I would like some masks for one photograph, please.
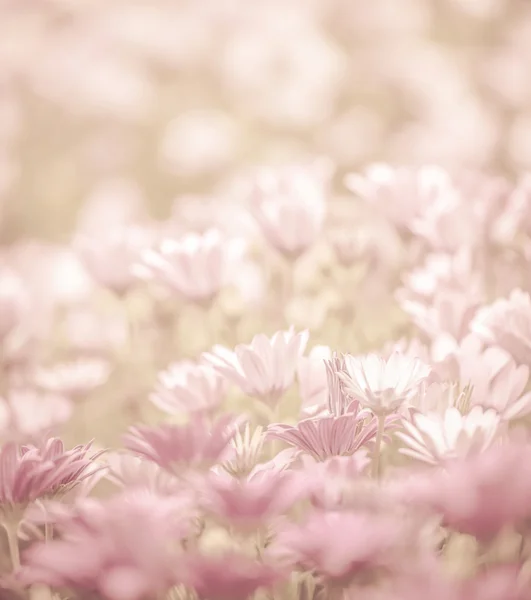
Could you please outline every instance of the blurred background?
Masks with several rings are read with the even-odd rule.
[[[531,166],[531,4],[530,0],[239,0],[0,0],[0,240],[4,244],[34,236],[44,241],[66,242],[86,208],[97,227],[98,207],[127,206],[127,210],[146,210],[153,218],[167,218],[177,202],[185,212],[194,208],[189,199],[202,194],[218,201],[232,193],[235,176],[255,164],[278,164],[326,154],[337,166],[335,182],[339,190],[343,175],[377,160],[409,165],[436,163],[446,167],[485,169],[511,177]]]

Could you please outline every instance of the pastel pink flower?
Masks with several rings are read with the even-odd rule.
[[[425,414],[419,413],[414,414],[411,420],[403,420],[404,431],[397,432],[396,435],[404,445],[400,452],[417,460],[431,464],[435,464],[455,458],[464,457],[481,452],[491,446],[501,432],[501,419],[499,414],[494,410],[476,406],[464,415],[456,406],[449,406],[442,414],[432,413]]]
[[[26,440],[38,438],[56,427],[65,423],[69,420],[73,412],[73,405],[70,399],[63,396],[51,393],[41,393],[32,388],[12,388],[4,401],[0,401],[0,430],[3,438],[13,440]]]
[[[278,567],[263,561],[259,562],[246,555],[232,552],[228,552],[219,556],[188,553],[183,561],[184,583],[194,590],[200,600],[247,600],[259,589],[269,589],[282,580],[283,574]]]
[[[154,462],[163,468],[178,475],[189,469],[208,469],[224,459],[229,444],[236,432],[236,423],[232,415],[224,415],[211,424],[202,414],[193,414],[185,425],[175,425],[165,424],[153,427],[142,425],[131,428],[124,438],[124,444],[129,450]]]
[[[153,281],[168,289],[176,292],[191,301],[209,303],[218,293],[227,282],[227,270],[235,254],[236,247],[234,243],[223,239],[219,231],[215,229],[211,229],[202,234],[189,233],[177,239],[165,239],[154,249],[147,250],[142,256],[142,262],[136,266],[135,272],[140,278]]]
[[[100,285],[109,289],[119,295],[123,295],[136,285],[137,280],[133,273],[133,267],[138,261],[142,252],[152,243],[152,234],[146,230],[136,227],[121,227],[101,234],[95,237],[79,236],[74,241],[74,247],[83,265],[95,281]]]
[[[41,446],[25,445],[19,445],[11,442],[4,445],[0,451],[0,506],[3,513],[17,506],[24,506],[38,498],[57,496],[65,493],[91,476],[100,468],[95,461],[99,454],[89,455],[91,444],[77,446],[70,450],[65,450],[63,442],[57,438],[51,438]]]
[[[376,417],[359,410],[359,402],[353,402],[350,411],[340,416],[330,415],[306,419],[293,426],[285,424],[274,424],[268,427],[268,437],[282,441],[310,455],[316,459],[322,461],[334,456],[345,456],[352,455],[375,438],[378,426]]]
[[[228,526],[244,531],[257,529],[267,525],[273,519],[282,516],[297,502],[304,498],[307,492],[307,486],[302,478],[294,472],[269,470],[254,475],[245,479],[238,479],[225,474],[211,474],[205,481],[199,501],[204,510],[215,516]]]
[[[483,540],[492,538],[506,526],[526,527],[531,511],[531,446],[515,441],[494,446],[481,453],[447,463],[445,469],[432,472],[419,485],[409,501],[436,512],[443,517],[445,525],[455,530],[475,536]]]
[[[481,299],[468,291],[464,290],[455,290],[444,288],[439,288],[430,300],[410,300],[403,297],[400,302],[402,310],[409,316],[415,325],[433,339],[435,339],[442,334],[448,334],[457,340],[462,340],[470,331],[470,327],[481,305]]]
[[[160,409],[170,414],[174,414],[180,411],[188,413],[199,412],[211,413],[220,407],[226,396],[226,383],[223,377],[209,365],[199,364],[188,361],[171,364],[166,370],[159,373],[154,392],[150,395],[150,400]]]
[[[182,491],[182,484],[178,479],[155,463],[130,454],[116,452],[107,456],[107,464],[109,469],[106,475],[107,479],[122,488],[129,490],[145,490],[161,496],[170,495],[175,495]]]
[[[325,511],[314,508],[301,523],[287,525],[279,531],[271,548],[271,553],[291,566],[304,571],[315,573],[322,582],[334,587],[347,587],[358,578],[367,579],[384,571],[388,572],[398,568],[404,560],[405,533],[404,526],[398,518],[376,513],[341,511]]]
[[[335,352],[331,359],[325,361],[325,366],[326,372],[328,393],[327,412],[337,417],[345,414],[352,405],[352,401],[346,391],[342,375],[346,369],[344,356],[338,356]]]
[[[298,361],[297,370],[297,377],[302,404],[302,413],[312,416],[317,411],[321,410],[328,403],[328,381],[325,360],[331,358],[331,351],[329,347],[325,346],[315,346],[310,352],[308,356],[301,356]]]
[[[486,348],[478,336],[473,334],[468,336],[453,350],[446,357],[440,365],[435,365],[435,371],[442,371],[442,377],[460,382],[461,388],[471,386],[469,397],[470,404],[494,409],[506,420],[523,417],[531,411],[531,393],[524,393],[529,379],[529,368],[526,364],[517,366],[510,354],[500,348],[492,346]]]
[[[251,198],[251,212],[269,244],[284,255],[292,259],[296,259],[314,245],[321,233],[325,217],[325,172],[300,166],[278,171],[265,170],[259,173],[254,182],[254,187]]]
[[[308,332],[295,334],[293,328],[288,331],[277,332],[270,338],[263,334],[256,335],[248,345],[244,344],[237,345],[233,353],[222,346],[215,346],[211,352],[203,354],[203,359],[210,364],[222,375],[240,387],[242,391],[250,396],[272,405],[276,404],[293,383],[298,360],[305,348],[308,338]]]
[[[471,579],[463,583],[462,596],[463,600],[527,600],[531,595],[531,587],[527,578],[522,569],[522,564],[514,564],[495,565],[480,573]]]
[[[167,497],[159,497],[152,494],[134,492],[119,495],[103,502],[92,499],[85,499],[77,503],[72,511],[56,519],[56,528],[60,533],[60,538],[47,543],[33,545],[24,556],[23,579],[29,583],[42,583],[56,587],[65,587],[77,592],[96,592],[108,600],[140,600],[165,592],[177,582],[180,551],[180,542],[188,532],[187,514],[182,501]]]
[[[230,443],[226,459],[221,465],[224,471],[235,477],[245,477],[251,474],[260,462],[262,456],[265,439],[264,427],[258,426],[251,430],[251,422],[246,422],[244,428],[239,428]]]
[[[369,247],[368,240],[360,234],[360,230],[353,233],[352,227],[346,226],[336,226],[328,234],[328,240],[330,245],[339,264],[345,268],[353,267],[357,262],[361,262],[367,258],[369,253]]]
[[[510,294],[509,298],[498,299],[492,304],[481,309],[476,316],[472,325],[472,330],[488,343],[497,345],[513,356],[517,363],[531,365],[531,299],[529,294],[517,289]]]
[[[105,383],[110,375],[111,370],[111,366],[107,361],[95,358],[93,359],[80,359],[46,368],[42,367],[37,369],[34,375],[34,381],[37,387],[52,393],[59,394],[74,399],[81,399]]]
[[[340,375],[345,387],[345,391],[354,399],[358,400],[361,404],[370,409],[376,414],[389,414],[412,399],[419,391],[420,386],[427,378],[430,372],[430,368],[417,358],[411,358],[395,351],[387,360],[375,354],[371,354],[359,358],[349,355],[345,355],[345,371]]]
[[[358,483],[364,471],[371,461],[368,452],[362,448],[353,455],[345,456],[334,456],[323,461],[317,461],[309,455],[301,455],[303,474],[309,481],[310,492],[309,499],[314,507],[325,510],[341,510],[353,505],[359,495]]]
[[[482,285],[474,268],[473,253],[467,248],[463,248],[454,254],[446,253],[429,253],[421,266],[412,270],[403,277],[404,287],[397,293],[398,299],[406,301],[431,301],[440,290],[468,291],[474,298],[478,299],[482,297]]]
[[[345,183],[350,190],[370,205],[372,209],[383,215],[399,228],[404,229],[409,228],[413,219],[421,214],[440,196],[445,196],[451,185],[450,176],[440,168],[433,166],[425,166],[418,169],[397,168],[381,163],[376,163],[369,166],[362,175],[350,174],[346,177]]]

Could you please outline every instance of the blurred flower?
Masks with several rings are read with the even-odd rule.
[[[151,244],[151,235],[146,230],[133,227],[126,227],[105,232],[93,237],[81,235],[73,243],[83,264],[89,273],[98,284],[109,289],[119,295],[124,295],[136,284],[137,280],[133,273],[133,266],[139,261],[142,252]]]
[[[0,434],[3,438],[12,439],[12,438],[24,440],[38,438],[43,434],[68,421],[73,413],[73,406],[70,398],[52,393],[40,393],[33,389],[23,388],[13,388],[8,393],[5,400],[0,404],[0,410],[3,414],[1,420]]]
[[[256,335],[249,345],[237,345],[233,353],[222,346],[214,346],[212,352],[203,354],[203,359],[210,364],[222,375],[239,386],[243,392],[268,404],[275,405],[293,383],[298,360],[305,348],[309,336],[308,332],[295,333],[292,328],[288,331],[278,332],[269,338],[263,334]]]
[[[235,243],[222,239],[219,230],[212,229],[201,235],[190,233],[177,240],[169,239],[163,240],[157,248],[146,251],[142,257],[142,262],[135,267],[135,272],[138,277],[148,280],[152,280],[192,301],[210,303],[226,283],[227,271],[230,263],[236,256],[240,249]]]
[[[154,427],[142,425],[131,428],[124,438],[124,445],[131,451],[152,461],[171,472],[176,474],[180,474],[190,468],[199,469],[208,469],[223,459],[227,451],[227,447],[236,432],[235,422],[232,416],[224,415],[212,424],[202,415],[192,414],[189,422],[181,426],[164,424]]]
[[[331,349],[326,346],[314,346],[307,357],[300,356],[297,367],[297,377],[302,404],[302,412],[311,416],[326,405],[328,398],[328,386],[325,360],[331,358]]]
[[[368,582],[372,581],[380,575],[393,570],[400,570],[401,565],[408,555],[404,552],[406,543],[404,524],[394,516],[344,511],[324,511],[315,509],[300,523],[287,525],[279,531],[271,550],[274,555],[283,558],[290,566],[315,573],[321,581],[332,588],[336,586],[345,589],[357,580]]]
[[[160,467],[156,463],[128,454],[115,452],[107,455],[107,463],[109,467],[109,471],[107,474],[107,479],[128,490],[145,490],[161,496],[175,496],[182,488],[181,482]]]
[[[456,407],[448,407],[443,415],[418,413],[414,415],[411,422],[404,420],[403,424],[405,431],[395,433],[405,445],[400,452],[422,462],[434,464],[458,457],[462,457],[481,452],[487,448],[493,443],[500,431],[500,417],[496,411],[475,406],[469,413],[463,415]]]
[[[283,516],[297,502],[305,497],[307,490],[304,480],[295,473],[290,471],[277,471],[271,470],[262,472],[247,479],[238,479],[225,474],[212,474],[206,479],[199,502],[202,508],[220,520],[227,526],[246,532],[266,527],[271,520]]]
[[[227,166],[234,159],[239,143],[239,133],[237,123],[227,114],[213,110],[189,112],[182,114],[169,124],[165,132],[161,143],[160,154],[162,163],[175,173],[187,176],[198,176]]]
[[[305,477],[309,477],[310,501],[315,508],[326,510],[334,510],[343,509],[354,506],[355,499],[359,497],[359,483],[365,469],[370,463],[369,453],[363,448],[356,451],[355,455],[345,456],[334,456],[322,461],[316,461],[313,457],[306,455],[302,457],[303,466]]]
[[[334,456],[347,456],[353,454],[376,437],[378,427],[376,418],[360,410],[359,402],[354,401],[346,413],[339,416],[330,415],[320,416],[303,420],[294,426],[283,424],[273,424],[268,429],[268,437],[282,441],[302,451],[308,453],[317,460],[322,461]]]
[[[220,555],[212,555],[188,553],[183,560],[184,574],[183,578],[186,585],[194,590],[200,600],[248,600],[259,588],[270,588],[282,579],[282,573],[278,568],[266,562],[254,560],[245,554],[228,552]]]
[[[498,299],[492,304],[481,309],[476,316],[472,325],[472,330],[488,343],[497,345],[505,350],[514,357],[519,364],[531,364],[531,298],[528,294],[520,290],[514,290],[507,299]]]
[[[200,412],[210,413],[219,408],[225,398],[226,392],[226,382],[211,366],[183,361],[172,365],[167,369],[159,373],[157,383],[154,391],[149,398],[159,408],[170,414],[182,411],[187,413]]]
[[[328,237],[329,242],[334,252],[335,257],[339,264],[348,269],[366,257],[368,253],[368,241],[362,237],[364,235],[356,228],[343,225],[339,227],[336,226],[333,230],[329,232]]]
[[[258,173],[255,179],[253,192],[251,198],[251,211],[264,236],[273,247],[290,259],[296,259],[305,252],[317,241],[323,226],[325,215],[325,190],[326,179],[320,170],[312,170],[299,167],[283,172],[265,171]]]
[[[352,174],[348,175],[345,182],[348,188],[388,219],[396,226],[404,231],[409,228],[414,218],[421,214],[439,197],[445,197],[451,190],[451,180],[448,174],[441,168],[434,166],[426,166],[418,169],[396,168],[386,164],[377,163],[370,166],[363,175]]]
[[[405,287],[398,290],[396,294],[403,311],[410,316],[417,327],[427,333],[432,339],[444,334],[449,334],[457,340],[462,340],[469,332],[469,326],[484,297],[483,288],[479,271],[475,268],[471,252],[466,249],[462,249],[455,254],[429,254],[421,267],[410,272],[404,278]]]
[[[529,597],[531,592],[529,582],[523,566],[519,564],[504,564],[491,566],[463,584],[463,598],[474,600],[481,600],[487,598],[494,600],[524,600]]]
[[[103,314],[92,309],[84,304],[68,310],[64,318],[62,325],[67,342],[72,353],[84,356],[108,356],[116,353],[127,344],[129,332],[125,314],[111,315]]]
[[[95,359],[79,359],[72,362],[59,364],[48,368],[40,368],[36,370],[34,377],[35,384],[41,389],[73,399],[82,399],[94,390],[104,384],[107,380],[111,370],[111,366],[107,361]]]
[[[347,393],[377,414],[388,414],[394,411],[417,394],[421,383],[426,380],[430,372],[430,368],[418,359],[413,359],[405,355],[395,352],[386,360],[374,354],[359,358],[348,355],[344,357],[345,363],[345,371],[340,374]]]
[[[329,116],[347,67],[345,58],[337,45],[317,28],[309,23],[304,10],[293,20],[286,18],[281,21],[274,16],[277,9],[273,5],[267,9],[267,17],[261,12],[258,18],[254,15],[251,24],[248,18],[244,18],[241,26],[231,34],[230,42],[224,46],[221,58],[221,73],[224,83],[244,111],[276,127],[303,128],[314,127]]]
[[[10,442],[4,445],[0,451],[0,462],[1,470],[4,475],[0,492],[0,502],[3,514],[17,507],[23,507],[28,503],[44,496],[51,497],[63,494],[71,489],[93,474],[98,467],[95,461],[98,455],[89,455],[91,444],[83,446],[77,446],[70,450],[65,450],[63,443],[58,438],[50,438],[41,446],[20,445]]]
[[[531,457],[529,445],[516,441],[509,441],[461,459],[447,462],[443,470],[430,471],[425,478],[419,480],[411,490],[412,495],[409,500],[414,506],[427,508],[438,513],[442,516],[445,525],[457,531],[475,536],[482,540],[492,539],[498,533],[507,526],[525,527],[530,515],[531,485]]]
[[[146,493],[126,493],[102,502],[91,499],[78,502],[70,514],[66,515],[55,524],[61,533],[60,539],[33,545],[25,555],[23,578],[28,583],[43,583],[57,587],[67,587],[80,593],[96,591],[108,600],[138,600],[165,592],[176,583],[179,554],[179,543],[187,532],[187,513],[183,509],[183,501]]]
[[[97,183],[90,195],[86,198],[79,217],[79,230],[88,236],[99,236],[103,222],[107,228],[117,231],[130,226],[137,226],[146,219],[143,196],[140,187],[131,180],[119,178],[110,178]],[[108,136],[103,139],[108,141]]]
[[[434,367],[435,372],[441,372],[441,377],[455,381],[459,381],[462,386],[471,386],[469,401],[471,406],[477,405],[496,410],[503,418],[508,420],[521,417],[528,413],[531,408],[531,395],[524,392],[529,380],[529,369],[526,364],[517,366],[510,354],[500,348],[492,346],[486,348],[477,335],[472,334],[467,337],[446,356],[442,362]]]

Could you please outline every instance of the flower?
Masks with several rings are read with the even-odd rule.
[[[111,366],[107,361],[96,359],[79,359],[74,361],[60,364],[49,368],[38,368],[34,376],[35,383],[39,388],[74,399],[82,398],[107,381],[111,370]]]
[[[456,531],[474,536],[482,540],[489,540],[507,526],[517,527],[526,527],[531,511],[531,445],[514,440],[491,447],[482,452],[446,463],[445,469],[430,472],[419,482],[408,501],[418,507],[423,507],[442,516],[444,524]]]
[[[191,416],[190,421],[183,426],[166,424],[154,427],[142,425],[131,428],[124,438],[124,444],[130,450],[154,462],[163,468],[178,475],[189,468],[198,469],[207,469],[216,464],[224,458],[228,445],[236,432],[235,421],[231,415],[225,415],[212,424],[201,414]]]
[[[359,499],[360,495],[359,482],[364,470],[370,463],[370,458],[368,452],[362,448],[353,455],[345,456],[334,456],[323,461],[317,461],[309,455],[302,455],[302,460],[305,477],[309,477],[310,499],[313,506],[324,510],[337,510],[346,508],[354,503],[355,499]]]
[[[401,303],[402,310],[409,315],[416,326],[432,338],[436,338],[442,334],[448,334],[457,340],[461,340],[469,333],[471,324],[481,303],[478,297],[471,296],[469,291],[461,290],[452,290],[440,288],[429,302],[403,299]]]
[[[510,295],[508,299],[499,299],[492,304],[481,309],[477,314],[471,326],[472,330],[488,343],[497,345],[511,354],[518,363],[531,365],[531,296],[517,288]]]
[[[354,401],[349,412],[339,416],[330,415],[302,420],[295,426],[283,424],[274,424],[268,427],[268,438],[280,440],[312,456],[317,460],[323,461],[333,456],[347,456],[353,454],[376,437],[378,426],[376,417],[359,410],[359,403]]]
[[[331,586],[346,587],[357,579],[368,580],[383,572],[387,572],[397,568],[406,558],[404,551],[406,542],[404,524],[395,516],[364,512],[336,511],[325,511],[314,508],[303,522],[284,526],[278,533],[271,549],[272,555],[284,559],[288,565],[307,571],[315,573],[321,581]]]
[[[485,348],[483,343],[474,333],[464,339],[439,365],[435,365],[435,371],[442,371],[442,376],[460,382],[462,386],[470,386],[470,405],[476,405],[496,410],[506,420],[522,417],[531,410],[531,393],[523,394],[529,379],[529,368],[526,364],[517,366],[510,354],[498,347],[492,346]]]
[[[500,417],[496,411],[476,406],[464,415],[454,406],[445,409],[443,416],[433,413],[426,414],[418,413],[412,417],[412,423],[404,419],[403,426],[405,431],[396,433],[397,437],[407,446],[400,449],[401,453],[421,461],[434,464],[454,458],[465,456],[483,451],[491,445],[500,431]]]
[[[225,380],[210,365],[198,364],[187,361],[171,364],[168,369],[159,373],[157,382],[154,392],[150,397],[151,401],[159,408],[168,413],[173,414],[179,411],[190,412],[202,412],[209,413],[215,411],[221,404],[225,398],[226,390]]]
[[[26,439],[37,437],[55,427],[68,421],[73,414],[73,405],[69,399],[59,395],[48,393],[40,393],[33,389],[19,388],[13,388],[7,396],[4,402],[0,402],[0,410],[3,420],[0,430],[3,437],[10,439]]]
[[[297,368],[297,376],[302,403],[302,411],[310,416],[316,411],[320,410],[326,405],[328,398],[328,383],[325,359],[331,359],[331,351],[329,347],[325,346],[317,346],[312,349],[307,357],[303,356],[299,357]]]
[[[150,494],[126,493],[102,502],[87,498],[78,502],[71,513],[67,513],[57,520],[56,527],[60,533],[60,538],[46,543],[33,545],[25,554],[23,578],[27,583],[41,583],[58,587],[67,587],[78,592],[95,591],[108,600],[139,600],[165,592],[178,581],[177,568],[180,552],[180,542],[187,533],[187,514],[182,501]]]
[[[38,498],[56,496],[67,492],[94,474],[98,467],[95,461],[99,454],[89,455],[91,444],[77,446],[70,450],[65,450],[63,442],[57,438],[50,438],[42,446],[20,445],[10,442],[4,445],[0,451],[0,471],[2,475],[2,481],[0,487],[0,506],[4,513],[15,506],[24,506]]]
[[[259,562],[244,554],[227,552],[219,556],[188,553],[184,559],[184,583],[194,590],[200,600],[247,600],[260,588],[270,588],[282,579],[282,573],[278,568],[266,562]]]
[[[347,393],[377,414],[389,414],[418,394],[420,384],[425,381],[430,372],[430,368],[417,359],[395,352],[386,360],[374,354],[359,358],[348,355],[344,357],[345,363],[345,370],[340,375]]]
[[[230,443],[227,459],[220,465],[226,472],[235,477],[248,476],[258,464],[263,451],[263,447],[265,440],[265,433],[263,427],[257,426],[251,434],[251,424],[247,422],[242,434],[241,428],[238,430]]]
[[[96,237],[80,236],[74,240],[74,247],[83,265],[96,282],[121,296],[125,294],[136,285],[137,280],[133,273],[133,267],[137,262],[141,254],[151,243],[151,234],[143,228],[132,227],[121,227],[101,234]]]
[[[203,359],[210,364],[222,375],[239,386],[243,392],[272,405],[276,404],[285,392],[293,383],[298,359],[304,350],[308,339],[308,332],[302,332],[297,334],[291,329],[287,331],[277,332],[270,338],[263,334],[256,335],[248,345],[240,344],[232,352],[221,346],[215,346],[211,352],[203,354]]]
[[[324,361],[325,365],[327,381],[328,398],[327,407],[329,413],[336,416],[340,416],[346,413],[351,404],[351,400],[345,392],[345,387],[343,383],[341,375],[346,369],[344,357],[339,357],[334,353],[331,359]]]
[[[293,472],[268,470],[257,474],[246,479],[239,479],[223,474],[211,474],[205,482],[202,495],[199,502],[203,509],[214,515],[229,526],[243,531],[247,531],[264,527],[274,518],[284,515],[294,504],[305,496],[307,487],[301,478]]]
[[[228,266],[234,256],[234,252],[238,247],[234,244],[222,239],[220,232],[215,229],[211,229],[202,234],[189,233],[178,239],[166,239],[161,242],[156,249],[147,250],[142,256],[142,260],[135,268],[135,273],[142,279],[154,281],[159,284],[182,295],[185,299],[201,303],[209,304],[226,283]]]
[[[160,496],[169,495],[174,495],[182,491],[182,485],[180,481],[171,474],[161,468],[157,464],[139,457],[124,453],[116,453],[107,455],[107,463],[109,467],[109,471],[106,478],[120,487],[129,490],[146,490]]]
[[[451,186],[451,180],[449,174],[436,166],[427,166],[417,169],[397,168],[381,163],[376,163],[369,166],[363,175],[353,174],[348,175],[345,183],[349,189],[387,217],[393,224],[402,229],[408,229],[413,219],[421,214],[440,196],[445,197]]]
[[[295,259],[307,251],[316,241],[321,233],[325,216],[325,183],[327,173],[302,167],[294,167],[281,172],[265,170],[256,176],[251,197],[251,212],[269,244],[290,259]]]
[[[480,573],[471,579],[463,583],[462,598],[473,600],[525,600],[530,597],[531,591],[528,579],[521,565],[517,564],[504,564],[489,567],[487,570]]]

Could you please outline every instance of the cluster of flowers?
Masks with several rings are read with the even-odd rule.
[[[420,600],[429,596],[446,600],[526,600],[531,598],[531,455],[530,422],[531,308],[529,262],[531,243],[531,191],[527,177],[515,184],[477,174],[451,174],[434,167],[408,169],[377,165],[344,181],[354,195],[343,205],[329,193],[330,164],[317,163],[255,172],[244,186],[253,229],[244,221],[236,240],[223,207],[204,206],[214,224],[204,230],[182,232],[177,222],[124,224],[89,235],[81,228],[69,248],[37,256],[31,248],[5,254],[0,273],[0,354],[1,376],[0,523],[5,531],[0,597],[95,600],[351,600]],[[96,440],[65,450],[69,437],[95,433]],[[356,224],[333,216],[338,205],[359,216]],[[312,316],[311,304],[322,307],[319,319]]]
[[[16,230],[57,236],[73,224],[75,207],[86,195],[145,194],[161,213],[177,187],[195,193],[209,193],[214,180],[223,190],[237,172],[255,162],[277,163],[287,157],[326,154],[342,169],[358,168],[376,159],[417,165],[427,161],[451,167],[526,169],[531,165],[530,59],[531,9],[527,0],[401,0],[400,6],[389,0],[317,0],[184,0],[178,4],[163,0],[125,0],[111,4],[103,0],[2,1],[0,11],[0,213],[4,212],[6,236]],[[24,217],[28,210],[37,216],[30,221]],[[57,211],[53,219],[46,218],[50,210]],[[3,196],[16,201],[1,204]]]

